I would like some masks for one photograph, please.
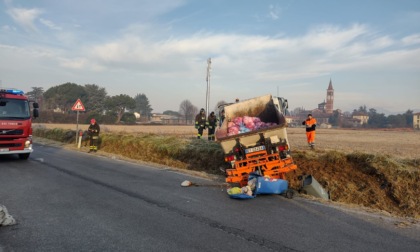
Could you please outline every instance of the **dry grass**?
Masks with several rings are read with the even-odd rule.
[[[183,126],[161,125],[100,125],[102,133],[127,133],[131,134],[138,133],[150,133],[166,135],[189,136],[196,136],[197,132],[193,125],[189,126],[181,125]],[[65,129],[76,130],[76,124],[46,124],[34,124],[34,127],[44,127],[48,129],[58,128]],[[79,124],[78,126],[79,130],[87,130],[89,126],[88,124]]]
[[[330,151],[334,150],[349,153],[354,151],[385,155],[398,158],[420,158],[420,131],[406,130],[408,131],[394,130],[362,130],[340,129],[317,129],[316,134],[316,148],[321,150]],[[288,128],[288,137],[293,149],[307,149],[306,142],[306,136],[303,128]]]
[[[406,130],[407,131],[395,130],[362,130],[340,129],[317,129],[316,134],[316,147],[318,150],[331,151],[333,150],[348,153],[356,151],[376,154],[387,155],[397,158],[420,158],[420,131]],[[150,125],[135,125],[131,126],[119,125],[101,125],[102,132],[123,133],[133,134],[136,133],[152,133],[164,135],[173,135],[189,137],[195,137],[198,131],[192,126]],[[288,137],[293,150],[307,150],[306,136],[304,128],[288,128]],[[76,130],[76,124],[35,124],[35,127],[40,125],[49,129],[58,128]],[[79,129],[86,130],[89,125],[79,125]],[[208,131],[204,131],[205,138]]]

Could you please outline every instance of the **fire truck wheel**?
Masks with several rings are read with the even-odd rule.
[[[26,153],[22,154],[19,154],[19,158],[23,160],[27,160],[29,158],[30,154],[31,153]]]

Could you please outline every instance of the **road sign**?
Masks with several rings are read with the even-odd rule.
[[[85,108],[80,99],[78,99],[75,103],[72,108],[72,111],[85,111]]]

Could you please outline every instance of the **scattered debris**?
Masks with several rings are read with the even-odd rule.
[[[227,190],[229,197],[236,199],[246,199],[255,198],[259,194],[279,194],[284,195],[287,199],[292,199],[294,195],[294,191],[292,189],[288,189],[288,183],[286,180],[274,178],[271,178],[267,176],[262,176],[255,172],[249,174],[247,185],[242,187],[243,188],[238,187],[234,187]]]
[[[4,205],[0,205],[0,226],[4,226],[15,225],[16,223],[15,219],[8,213],[7,209]]]
[[[299,190],[307,194],[312,196],[329,200],[330,198],[329,192],[326,191],[318,182],[312,175],[305,175],[303,176],[299,176],[299,180],[303,181],[302,182],[301,187]]]
[[[226,187],[230,187],[230,185],[226,183],[220,184],[199,184],[192,182],[188,180],[186,180],[182,182],[181,185],[183,187],[199,186],[204,187],[220,187],[224,188]]]
[[[181,186],[186,187],[192,186],[194,184],[190,181],[186,180],[182,182],[181,185]]]

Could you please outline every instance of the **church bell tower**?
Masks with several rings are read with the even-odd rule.
[[[327,91],[326,104],[326,113],[331,114],[333,113],[333,108],[334,94],[334,90],[332,86],[332,83],[331,78],[329,84]]]

